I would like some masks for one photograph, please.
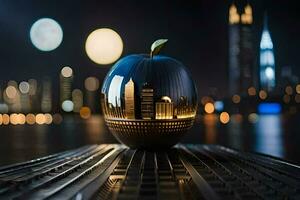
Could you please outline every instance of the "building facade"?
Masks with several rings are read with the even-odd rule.
[[[239,12],[238,7],[234,4],[232,4],[229,9],[229,95],[240,94],[246,94],[249,87],[256,87],[256,76],[257,72],[255,69],[255,54],[253,44],[253,34],[252,25],[253,21],[252,8],[248,3],[244,8],[243,6],[242,12]]]
[[[133,81],[130,77],[130,79],[125,85],[125,118],[128,119],[135,119],[135,100],[134,83]]]
[[[265,14],[264,22],[264,26],[261,38],[260,47],[260,85],[261,89],[263,89],[269,92],[274,91],[276,84],[276,83],[275,62],[273,48],[273,44],[268,27],[268,22],[267,17]]]
[[[174,105],[169,96],[163,96],[160,101],[156,102],[155,107],[155,112],[156,114],[155,119],[173,119],[174,111]]]
[[[142,119],[153,119],[154,117],[154,92],[152,87],[147,83],[145,83],[142,88],[141,97],[141,115]]]

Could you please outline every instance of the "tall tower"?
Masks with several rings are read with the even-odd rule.
[[[254,55],[253,40],[252,27],[253,19],[252,12],[252,8],[248,3],[243,9],[242,14],[240,14],[236,5],[232,4],[229,9],[229,91],[230,95],[239,94],[245,94],[248,88],[256,85],[256,72],[254,66]]]
[[[153,95],[153,90],[148,83],[145,83],[143,86],[141,94],[141,113],[142,119],[153,119],[154,117],[154,102],[153,98],[154,94]]]
[[[275,62],[273,49],[273,45],[270,34],[268,28],[268,24],[267,15],[265,15],[264,20],[264,26],[261,38],[260,47],[260,87],[270,92],[274,90],[276,85],[275,84],[276,79],[275,76],[276,75],[275,70]]]
[[[125,115],[126,119],[135,119],[135,98],[134,87],[134,83],[132,79],[130,77],[130,79],[125,85]]]

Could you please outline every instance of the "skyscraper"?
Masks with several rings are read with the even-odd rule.
[[[173,113],[174,115],[173,108],[174,110],[174,105],[170,97],[166,96],[163,96],[160,101],[156,102],[155,107],[156,117],[154,118],[159,119],[173,119]]]
[[[229,91],[230,95],[239,94],[243,94],[247,93],[247,89],[252,86],[256,86],[256,73],[254,65],[254,54],[253,41],[252,26],[253,20],[252,11],[252,7],[248,4],[244,7],[241,15],[236,5],[232,4],[229,9]]]
[[[132,79],[130,77],[130,79],[125,85],[125,118],[128,119],[135,119],[135,98],[134,87],[134,83]]]
[[[153,88],[147,83],[146,82],[143,86],[141,94],[141,113],[142,119],[153,119],[154,117],[154,109],[153,92]]]
[[[261,89],[264,89],[270,92],[274,90],[276,85],[275,82],[276,84],[275,62],[273,49],[273,45],[270,34],[268,28],[268,24],[267,15],[265,15],[264,20],[264,26],[261,38],[260,47],[260,85]]]

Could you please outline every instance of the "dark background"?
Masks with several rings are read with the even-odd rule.
[[[191,70],[198,88],[199,96],[209,94],[213,88],[218,88],[219,94],[225,95],[227,87],[227,34],[228,8],[232,1],[202,0],[183,0],[179,1],[169,0],[136,1],[112,0],[108,1],[92,0],[81,1],[75,0],[53,0],[49,1],[35,0],[0,0],[0,79],[2,83],[12,79],[19,81],[31,78],[41,79],[46,76],[51,77],[56,87],[58,86],[58,77],[60,69],[65,65],[69,65],[74,69],[75,77],[75,87],[83,88],[83,79],[91,75],[98,77],[102,81],[111,65],[105,66],[96,65],[88,59],[84,49],[85,40],[90,32],[98,28],[106,27],[111,28],[118,32],[124,41],[124,50],[122,56],[134,53],[148,53],[152,42],[159,38],[168,38],[169,42],[162,53],[174,57],[182,62]],[[299,38],[300,32],[300,7],[298,1],[267,1],[257,0],[248,2],[252,5],[254,14],[254,27],[256,45],[258,50],[263,20],[263,15],[266,9],[269,17],[269,26],[274,45],[274,49],[277,69],[286,65],[291,65],[296,75],[300,75],[300,64],[298,48],[300,44]],[[58,48],[50,52],[42,52],[36,49],[30,42],[29,31],[32,24],[37,20],[44,17],[54,18],[62,27],[64,34],[63,42]],[[244,4],[248,1],[240,0],[238,4]]]

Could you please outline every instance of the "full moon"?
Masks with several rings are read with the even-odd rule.
[[[33,45],[38,49],[42,51],[51,51],[55,49],[61,44],[63,37],[63,33],[62,29],[58,23],[54,20],[49,18],[43,18],[38,20],[32,25],[32,26],[30,30],[30,38]]]
[[[88,36],[85,46],[86,52],[89,58],[96,63],[104,65],[113,63],[114,62],[121,56],[123,49],[123,43],[121,37],[114,30],[106,28],[102,28],[94,31]]]

